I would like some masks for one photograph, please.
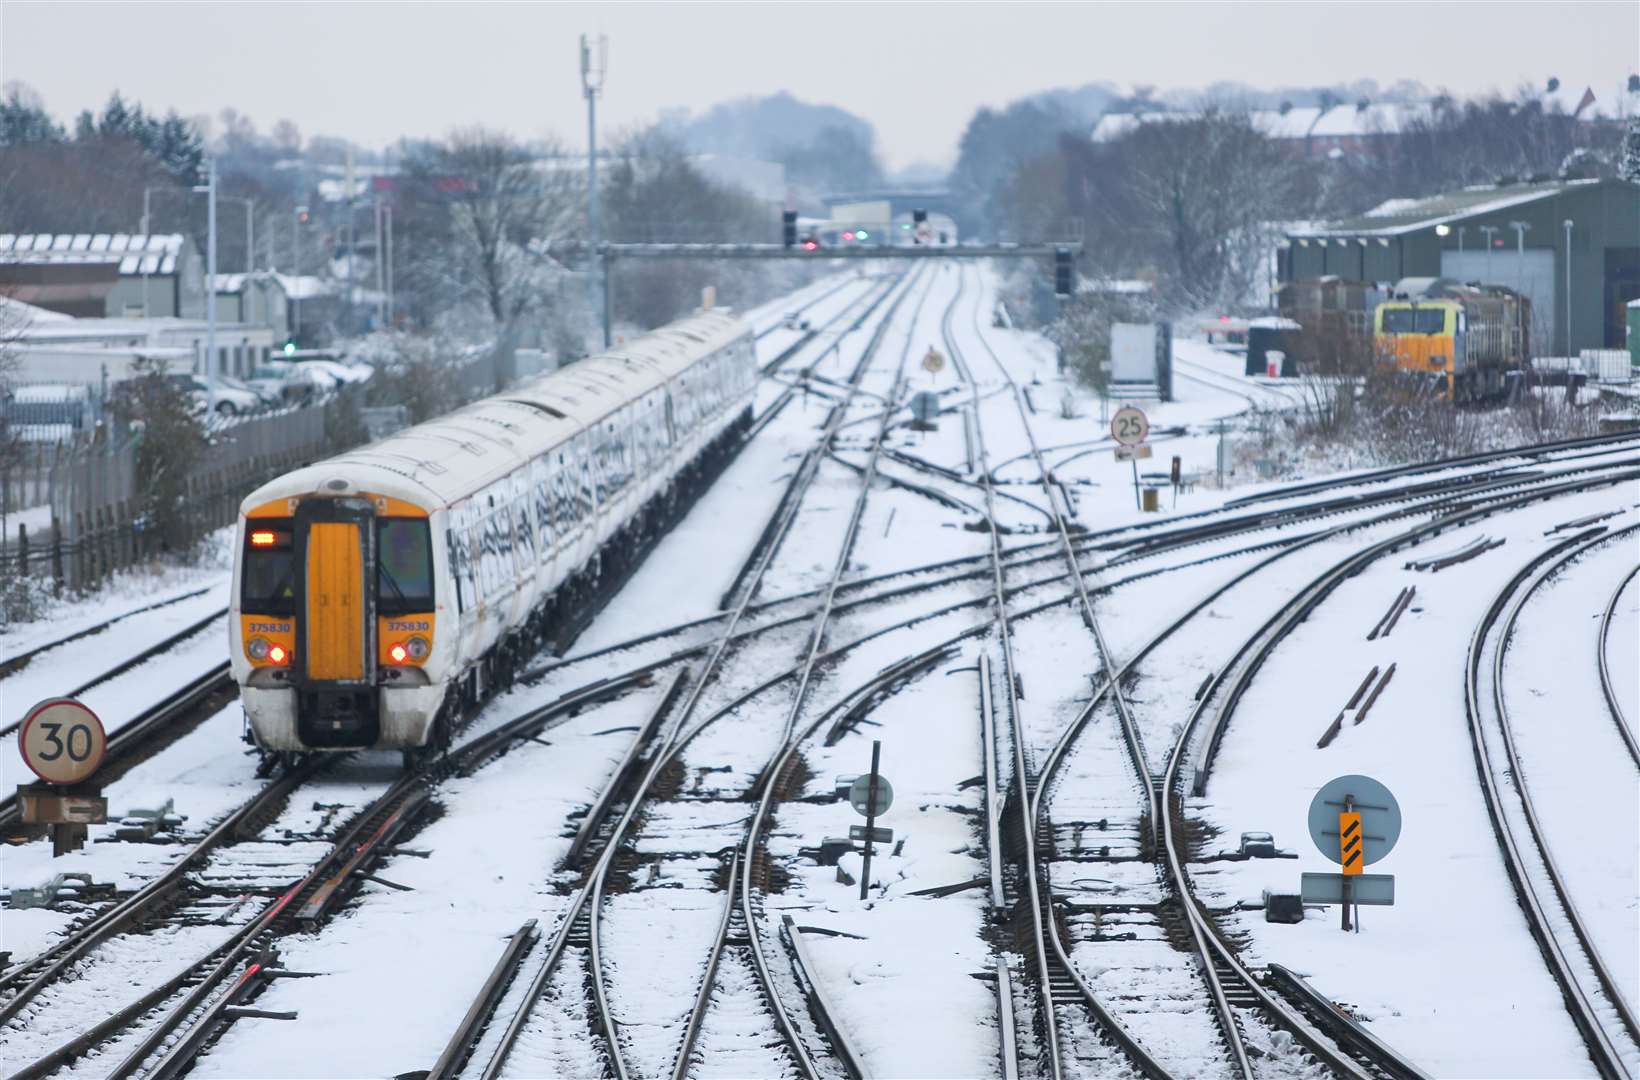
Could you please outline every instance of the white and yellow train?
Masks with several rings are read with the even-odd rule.
[[[253,740],[267,756],[364,747],[401,749],[408,764],[447,741],[455,715],[504,682],[587,601],[605,560],[628,558],[672,514],[677,499],[748,425],[757,372],[751,331],[728,313],[708,311],[445,416],[280,477],[252,493],[242,502],[230,621],[230,659]]]

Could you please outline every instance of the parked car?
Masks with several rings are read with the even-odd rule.
[[[300,404],[334,389],[337,383],[333,376],[301,364],[275,360],[254,369],[249,382],[262,391],[276,394],[280,401],[289,404]]]
[[[364,364],[350,364],[332,360],[298,360],[294,364],[299,368],[323,373],[333,379],[338,386],[364,382],[372,377],[374,369]]]
[[[215,403],[211,404],[211,385],[205,377],[194,374],[168,374],[164,377],[190,395],[194,402],[196,411],[202,412],[211,407],[218,416],[235,416],[256,412],[265,405],[259,393],[240,381],[228,376],[217,376],[215,383]]]

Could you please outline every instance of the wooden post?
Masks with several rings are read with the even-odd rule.
[[[29,562],[28,551],[28,537],[26,523],[18,522],[18,571],[20,577],[27,575]]]
[[[53,588],[54,594],[60,596],[63,590],[64,576],[64,569],[62,555],[61,530],[57,518],[53,516],[51,526],[51,533],[52,555],[51,559],[54,584]]]

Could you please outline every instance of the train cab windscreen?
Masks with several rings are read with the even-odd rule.
[[[1424,334],[1440,334],[1445,332],[1445,308],[1431,307],[1429,308],[1388,308],[1384,310],[1382,329],[1384,333],[1399,334],[1415,333]]]
[[[247,529],[242,571],[241,608],[246,614],[287,615],[295,614],[295,565],[292,522],[287,519],[264,519],[251,522]]]
[[[425,519],[377,519],[377,612],[382,615],[399,615],[431,611],[434,603],[433,574],[429,525]]]

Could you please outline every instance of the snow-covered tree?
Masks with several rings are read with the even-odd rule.
[[[1623,142],[1619,166],[1619,176],[1627,181],[1640,183],[1640,113],[1629,119]]]

